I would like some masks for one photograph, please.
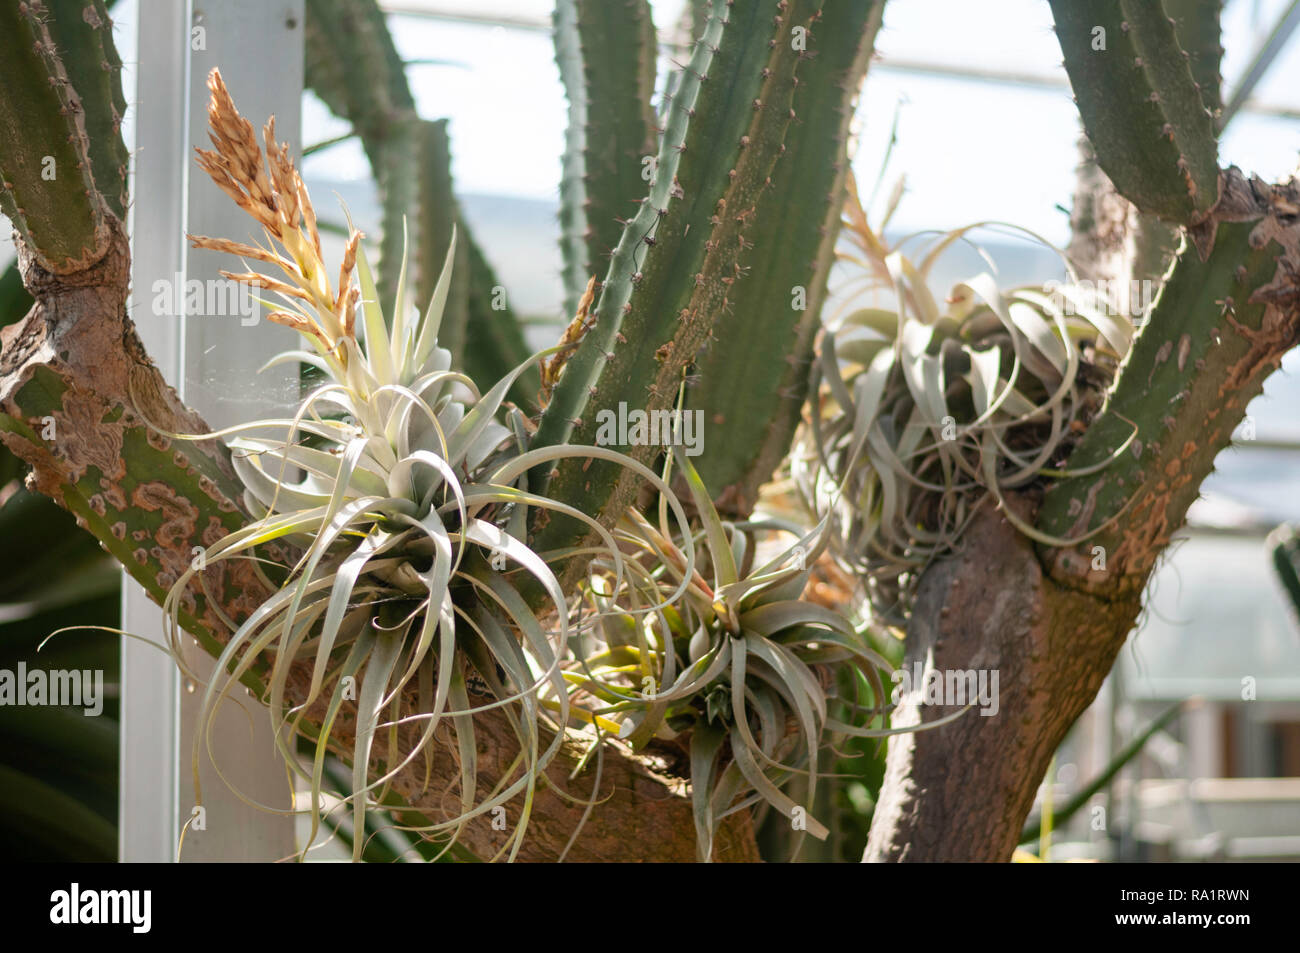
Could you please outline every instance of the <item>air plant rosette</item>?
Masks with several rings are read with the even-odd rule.
[[[350,791],[354,859],[362,856],[365,815],[388,797],[392,780],[417,760],[444,756],[434,731],[449,725],[460,775],[455,810],[405,829],[450,849],[466,823],[522,797],[520,817],[497,856],[517,856],[534,796],[567,733],[581,732],[598,759],[602,744],[680,750],[689,767],[700,860],[711,859],[713,834],[724,817],[760,802],[796,819],[807,814],[780,789],[792,775],[805,775],[810,796],[817,787],[817,752],[837,735],[883,736],[889,729],[857,727],[883,714],[885,663],[842,614],[799,599],[832,528],[722,522],[688,459],[680,459],[697,515],[694,525],[670,487],[675,454],[668,455],[662,475],[606,447],[565,445],[529,450],[530,422],[504,399],[509,388],[532,363],[562,352],[564,345],[539,353],[481,394],[436,340],[450,281],[455,236],[431,299],[421,315],[409,300],[404,260],[390,309],[382,309],[360,233],[351,226],[336,286],[324,265],[313,205],[271,122],[264,128],[265,156],[215,71],[210,78],[213,151],[199,151],[199,162],[219,186],[263,227],[264,245],[193,236],[193,244],[279,268],[284,280],[249,270],[223,275],[275,293],[280,302],[263,301],[270,320],[299,330],[308,346],[272,359],[312,368],[321,375],[290,418],[252,421],[211,435],[226,438],[253,522],[206,549],[205,563],[251,559],[271,595],[245,619],[235,622],[204,694],[202,726],[193,750],[196,790],[200,752],[211,749],[211,720],[240,680],[260,664],[278,751],[310,788],[311,846],[322,822],[326,760],[336,726],[355,718]],[[657,500],[644,512],[632,508],[610,529],[579,510],[530,491],[528,476],[566,457],[603,458],[634,470]],[[501,782],[483,792],[475,772],[474,714],[504,708],[515,730],[520,754]],[[600,543],[593,551],[538,553],[528,545],[526,526],[536,506],[590,525]],[[180,640],[179,611],[189,586],[205,582],[199,567],[177,580],[165,605],[174,649]],[[552,568],[578,555],[592,566],[575,593],[565,592]],[[259,551],[272,542],[294,551],[297,561],[275,582]],[[845,701],[836,697],[834,668],[857,668],[869,690]],[[785,532],[797,541],[772,558],[757,557],[758,544]],[[301,765],[293,747],[299,732],[314,738],[311,764]],[[803,828],[824,837],[824,826],[808,817]],[[831,714],[856,711],[852,725]]]
[[[550,568],[523,540],[529,507],[546,507],[584,521],[599,533],[615,566],[623,564],[613,537],[584,513],[528,492],[527,471],[576,452],[607,458],[634,469],[661,493],[684,527],[686,514],[654,472],[603,448],[527,450],[528,429],[519,412],[503,408],[506,391],[537,355],[481,394],[435,341],[451,275],[454,236],[431,300],[421,316],[408,301],[405,260],[388,316],[381,307],[359,232],[351,227],[336,288],[327,275],[311,203],[284,145],[275,143],[273,123],[267,123],[265,167],[251,125],[238,114],[217,72],[210,77],[213,152],[199,151],[199,162],[219,186],[264,228],[264,246],[195,236],[193,244],[276,266],[287,281],[248,271],[223,275],[277,293],[281,303],[264,302],[271,320],[299,330],[310,348],[279,354],[270,364],[290,362],[316,368],[324,381],[303,398],[293,418],[252,421],[211,435],[227,438],[254,522],[206,549],[206,566],[228,559],[257,559],[256,549],[275,541],[301,553],[282,582],[265,581],[272,595],[232,631],[202,700],[207,737],[217,708],[257,661],[269,658],[266,696],[280,753],[311,785],[312,840],[320,823],[322,777],[333,724],[356,702],[351,801],[354,829],[361,832],[368,806],[416,757],[432,758],[435,729],[449,721],[461,755],[460,812],[421,829],[450,845],[465,822],[522,795],[524,810],[501,853],[517,854],[538,780],[564,740],[561,728],[584,714],[571,708],[561,669],[571,634],[566,596]],[[473,770],[473,714],[490,707],[510,707],[521,750],[514,780],[479,798]],[[313,763],[301,770],[290,743],[309,718],[319,724]],[[178,646],[180,603],[198,568],[178,579],[167,601],[173,647]],[[472,706],[466,680],[477,678],[492,688],[495,699]],[[289,688],[302,663],[311,670],[304,696],[290,703]],[[385,750],[379,779],[366,779],[379,742]],[[541,608],[530,606],[523,589],[544,595]],[[418,725],[414,744],[398,738]],[[195,790],[201,738],[195,737]]]
[[[1004,501],[1008,491],[1031,492],[1046,481],[1086,471],[1062,469],[1065,459],[1097,411],[1134,334],[1133,322],[1092,289],[1074,282],[1061,286],[1002,289],[989,271],[957,284],[942,303],[926,284],[939,257],[980,225],[929,236],[916,263],[900,249],[917,235],[890,246],[881,238],[889,212],[878,230],[871,228],[851,180],[843,230],[851,249],[839,256],[867,287],[892,297],[892,307],[860,307],[824,333],[812,383],[818,401],[791,457],[792,475],[811,511],[839,515],[832,551],[848,570],[863,579],[877,619],[902,626],[920,570],[954,550],[977,507],[991,500],[1026,535],[1049,546],[1077,543],[1040,533]],[[1127,446],[1127,442],[1095,469],[1100,469]]]
[[[600,620],[596,640],[569,675],[607,707],[592,709],[610,717],[622,714],[631,745],[677,746],[689,766],[698,858],[708,861],[718,824],[731,813],[757,806],[787,817],[796,833],[789,847],[795,853],[805,833],[824,840],[829,831],[810,811],[817,794],[819,755],[844,737],[881,738],[914,728],[865,727],[888,714],[880,672],[893,666],[869,646],[861,627],[840,613],[804,599],[814,565],[830,541],[828,520],[811,529],[777,520],[722,521],[688,456],[679,459],[698,517],[697,541],[703,545],[708,576],[690,568],[677,543],[637,512],[644,559],[629,561],[622,592],[611,584],[616,568],[596,562],[588,595],[593,616]],[[807,804],[796,803],[782,788],[794,776],[802,777]],[[670,605],[637,616],[618,612],[618,606]],[[665,598],[684,584],[683,598]],[[925,731],[951,719],[923,725]],[[858,677],[836,678],[847,670]]]

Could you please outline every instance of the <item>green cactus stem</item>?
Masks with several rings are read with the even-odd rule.
[[[415,266],[416,301],[421,307],[431,299],[460,216],[451,176],[451,154],[446,120],[420,121],[417,132],[419,139],[417,226],[415,233],[421,238],[416,245]],[[454,366],[464,366],[469,308],[469,286],[470,280],[468,242],[461,236],[456,245],[453,270],[439,335],[439,344],[451,352]]]
[[[654,91],[657,42],[648,0],[560,0],[556,8],[556,54],[570,99],[570,125],[581,124],[581,133],[569,132],[569,145],[578,151],[567,151],[561,198],[568,206],[560,212],[565,235],[566,313],[572,314],[589,275],[601,272],[623,229],[622,221],[632,213],[646,192],[647,163],[657,151],[656,121],[651,104]],[[581,187],[573,188],[572,172],[581,173]],[[575,55],[580,69],[572,68]]]
[[[562,276],[564,291],[564,314],[575,314],[580,293],[587,279],[586,230],[586,199],[583,163],[585,142],[587,97],[578,24],[578,8],[576,0],[557,0],[553,14],[553,30],[556,61],[568,100],[568,117],[559,189],[560,195],[559,219],[561,228]]]
[[[1051,0],[1057,33],[1080,114],[1099,163],[1119,191],[1141,210],[1183,225],[1201,220],[1217,202],[1218,170],[1214,124],[1198,86],[1188,54],[1179,45],[1174,23],[1158,0],[1099,0],[1091,3]]]
[[[100,259],[108,247],[107,204],[96,187],[82,101],[69,78],[48,27],[49,11],[37,0],[0,6],[0,62],[6,63],[6,76],[0,98],[0,210],[10,218],[20,237],[44,268],[58,275],[81,271]],[[100,62],[109,69],[101,50]]]
[[[1296,617],[1300,619],[1300,536],[1294,527],[1285,525],[1279,527],[1271,533],[1266,541],[1266,545],[1269,549],[1275,570],[1291,603]]]
[[[480,248],[462,224],[460,234],[466,250],[468,274],[468,333],[473,345],[465,348],[463,362],[464,371],[484,390],[501,379],[531,356],[532,352],[524,337],[521,325],[495,273]],[[534,365],[520,374],[508,392],[509,399],[530,414],[537,413],[537,397],[541,384],[539,371]]]
[[[400,261],[404,233],[415,250],[417,301],[427,302],[444,259],[452,222],[456,222],[458,241],[456,262],[443,326],[444,344],[454,351],[455,363],[486,387],[515,366],[529,355],[518,323],[495,275],[478,248],[456,204],[450,168],[450,145],[445,121],[419,120],[401,61],[376,0],[307,0],[305,68],[307,84],[335,114],[351,123],[363,143],[380,191],[382,216],[381,265],[378,288],[381,301],[393,300],[399,275],[391,268],[382,268],[382,262]],[[510,391],[512,401],[533,408],[541,379],[533,368],[519,376]]]
[[[800,63],[793,105],[800,121],[785,137],[785,150],[774,169],[771,187],[760,201],[750,237],[753,247],[742,253],[741,264],[748,276],[736,286],[699,361],[688,403],[702,410],[709,429],[703,454],[695,465],[725,513],[742,516],[751,510],[760,485],[767,480],[787,452],[804,403],[814,342],[839,229],[847,178],[849,126],[883,13],[883,3],[826,4],[807,36],[807,58]]]
[[[725,0],[714,0],[711,16],[684,71],[682,81],[670,107],[648,195],[625,229],[613,254],[594,310],[595,324],[566,363],[563,374],[540,421],[535,446],[546,446],[567,443],[620,337],[635,340],[644,348],[646,339],[621,334],[622,325],[635,310],[632,300],[636,286],[643,322],[651,321],[667,289],[651,285],[641,273],[642,263],[674,256],[667,246],[670,233],[676,246],[685,230],[684,223],[673,227],[674,222],[686,218],[706,193],[701,187],[691,193],[692,208],[684,213],[680,207],[687,195],[677,181],[679,165],[700,153],[701,160],[708,155],[703,142],[692,151],[687,142],[687,129],[693,125],[703,83],[721,43],[732,58],[740,42],[731,38],[742,31],[724,31],[730,6]],[[674,192],[679,203],[669,213]],[[705,104],[700,102],[698,113],[706,115]],[[647,239],[659,246],[652,249]]]
[[[1174,20],[1177,43],[1189,56],[1189,65],[1203,104],[1212,117],[1217,117],[1223,107],[1221,63],[1224,50],[1221,43],[1221,19],[1223,0],[1164,0],[1164,11]]]
[[[771,177],[795,114],[792,107],[801,42],[821,8],[821,2],[779,2],[772,11],[747,8],[745,20],[733,7],[732,20],[715,60],[734,84],[707,85],[698,101],[678,173],[684,214],[666,216],[657,229],[622,332],[591,395],[581,424],[573,431],[574,442],[593,442],[600,438],[598,411],[627,406],[653,412],[673,407],[684,375],[728,306],[730,293],[745,278],[740,264],[761,199],[771,190]],[[638,488],[635,478],[599,464],[570,466],[567,461],[556,470],[547,492],[611,521],[631,504]],[[575,528],[558,519],[537,536],[541,547],[571,545]],[[661,448],[648,445],[623,448],[636,459],[651,461]],[[708,214],[705,224],[691,221],[693,215]],[[746,89],[747,78],[758,81],[752,94]],[[709,143],[705,155],[691,143]],[[734,151],[719,145],[735,142]],[[578,352],[587,349],[591,333]]]
[[[1300,190],[1294,181],[1271,187],[1232,168],[1223,174],[1223,201],[1182,250],[1125,362],[1104,407],[1068,460],[1067,469],[1081,472],[1051,485],[1038,515],[1037,527],[1052,536],[1081,541],[1072,546],[1044,549],[1044,556],[1055,579],[1092,592],[1126,594],[1143,584],[1158,555],[1182,523],[1219,451],[1229,444],[1249,402],[1300,336],[1296,275],[1300,272]],[[1115,453],[1131,437],[1128,449]]]
[[[50,16],[45,23],[69,78],[81,101],[94,181],[111,211],[125,221],[129,155],[120,130],[127,106],[120,82],[122,64],[113,40],[111,20],[103,0],[45,0]]]

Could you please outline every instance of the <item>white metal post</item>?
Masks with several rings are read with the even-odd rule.
[[[298,144],[303,69],[303,0],[139,0],[132,312],[144,342],[165,375],[214,428],[272,413],[292,398],[293,372],[255,374],[268,357],[292,343],[292,332],[242,314],[154,314],[154,282],[219,282],[218,269],[234,264],[212,253],[189,251],[183,238],[186,232],[245,240],[254,224],[193,167],[193,145],[206,145],[206,78],[211,67],[219,67],[240,109],[259,128],[269,114],[277,117],[277,137]],[[174,860],[179,832],[194,810],[190,749],[198,721],[201,686],[181,685],[174,664],[146,646],[128,641],[123,648],[121,803],[121,858],[128,861]],[[293,820],[252,806],[244,799],[284,810],[291,804],[285,770],[273,749],[269,723],[260,707],[241,690],[235,693],[243,706],[227,704],[214,729],[215,758],[224,782],[202,751],[203,829],[191,828],[185,838],[184,861],[276,860],[293,854]],[[160,639],[160,612],[127,577],[123,605],[123,628]],[[206,677],[213,662],[195,648],[185,660]]]
[[[134,184],[131,312],[143,343],[166,378],[180,388],[182,327],[173,316],[153,314],[150,306],[153,280],[182,272],[187,102],[177,93],[188,84],[187,26],[189,4],[142,1],[135,11],[139,52],[136,68]],[[178,823],[179,680],[175,663],[149,647],[128,638],[122,645],[119,829],[119,856],[122,861],[158,862],[175,858]],[[122,628],[141,636],[162,642],[161,613],[133,580],[123,573]]]

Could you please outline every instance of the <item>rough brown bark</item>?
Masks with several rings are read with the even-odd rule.
[[[1178,231],[1151,215],[1144,215],[1115,189],[1114,185],[1096,163],[1086,137],[1081,137],[1079,147],[1080,156],[1071,220],[1071,238],[1067,253],[1080,278],[1095,282],[1113,282],[1120,299],[1114,303],[1128,314],[1140,310],[1150,299],[1130,300],[1130,281],[1144,280],[1158,283],[1171,260],[1178,241]]]
[[[661,862],[688,863],[696,861],[695,831],[686,782],[670,773],[670,766],[652,757],[633,758],[616,746],[606,745],[598,790],[594,789],[596,767],[594,755],[583,773],[570,781],[570,775],[583,756],[586,745],[577,739],[569,740],[546,773],[549,786],[538,787],[519,860],[538,862],[553,861],[563,856],[566,862]],[[402,798],[437,821],[459,813],[459,776],[455,760],[456,742],[448,727],[438,729],[434,769],[426,786],[420,758],[414,762],[421,770],[404,772],[393,787]],[[480,790],[489,790],[506,772],[519,749],[509,725],[498,712],[490,712],[475,718]],[[758,862],[760,858],[749,812],[745,810],[724,820],[715,839],[713,861],[727,863]],[[505,830],[494,830],[490,814],[467,823],[458,841],[480,859],[489,859],[501,851],[518,820],[523,798],[518,798],[506,809]],[[403,754],[409,753],[416,735],[407,731],[400,745]],[[598,801],[584,821],[585,802]],[[471,697],[476,704],[488,701]]]
[[[247,521],[225,447],[216,441],[174,442],[147,430],[141,413],[162,430],[203,434],[208,428],[197,414],[186,408],[147,356],[125,311],[130,260],[124,232],[114,219],[108,254],[90,268],[67,276],[48,273],[19,245],[25,283],[38,300],[24,320],[4,330],[0,353],[0,439],[33,468],[28,484],[70,510],[159,602],[191,561],[193,546],[205,546]],[[651,759],[634,757],[611,745],[605,751],[598,803],[567,856],[576,861],[693,861],[696,837],[684,785]],[[577,827],[583,810],[546,789],[539,791],[519,859],[534,861],[556,860]],[[424,759],[416,759],[394,783],[395,790],[435,816],[455,796],[458,774],[454,749],[438,743],[431,773],[426,780]],[[211,564],[204,579],[222,611],[238,621],[268,595],[242,561]],[[482,790],[491,790],[513,759],[518,747],[506,716],[493,710],[475,718]],[[720,830],[714,857],[725,862],[759,859],[748,815],[737,815]],[[188,629],[212,652],[229,634],[214,609],[196,588],[187,601]],[[593,786],[594,760],[575,781],[567,780],[582,754],[581,744],[568,743],[548,771],[548,779],[574,797],[587,798]],[[506,835],[484,820],[470,824],[461,841],[478,856],[495,854]],[[356,721],[350,712],[335,727],[332,746],[342,755],[351,752]],[[302,699],[311,676],[305,668],[292,679],[288,698]],[[42,439],[47,416],[54,419],[54,437]],[[517,822],[517,808],[511,807],[506,823]]]
[[[1034,545],[993,508],[987,505],[966,531],[965,549],[931,568],[922,578],[908,632],[905,671],[919,661],[927,672],[981,669],[999,673],[997,713],[984,717],[977,705],[947,727],[891,737],[884,782],[864,860],[880,862],[1005,861],[1012,855],[1046,766],[1071,725],[1095,697],[1139,611],[1137,596],[1113,602],[1057,586],[1044,573]],[[923,704],[923,695],[915,689],[902,698],[893,726],[930,723],[960,708]]]

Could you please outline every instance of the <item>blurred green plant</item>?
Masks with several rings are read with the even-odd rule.
[[[19,487],[20,477],[11,477],[0,488],[6,499],[0,507],[0,537],[9,542],[0,553],[0,669],[15,679],[19,670],[102,672],[103,707],[99,714],[88,718],[83,708],[0,704],[0,834],[9,860],[40,861],[111,862],[117,857],[118,752],[120,645],[93,628],[118,625],[121,570],[73,520],[47,498]],[[42,646],[48,635],[66,627],[75,628]]]

